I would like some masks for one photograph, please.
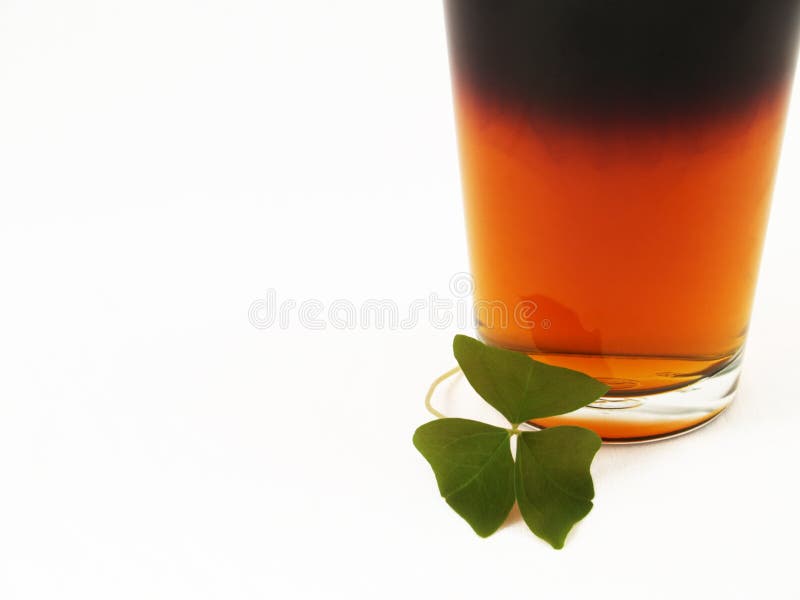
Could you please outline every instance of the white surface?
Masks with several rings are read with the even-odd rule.
[[[446,297],[451,276],[467,267],[440,10],[438,2],[310,1],[4,1],[0,2],[0,512],[0,599],[45,599],[366,598],[574,597],[589,592],[596,598],[798,598],[800,395],[797,390],[798,310],[800,99],[793,106],[741,396],[734,408],[709,428],[689,437],[646,447],[602,449],[595,465],[597,506],[558,554],[532,536],[519,521],[483,542],[438,498],[431,471],[410,444],[413,430],[428,419],[421,401],[429,380],[450,366],[449,341],[457,326],[441,329],[425,322],[409,329],[308,330],[297,323],[260,331],[248,323],[248,307],[272,287],[282,300],[392,298],[403,308],[433,291]]]

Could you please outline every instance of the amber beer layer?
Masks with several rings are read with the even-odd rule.
[[[739,356],[746,337],[796,56],[800,0],[445,0],[471,261],[479,307],[506,306],[506,319],[495,310],[478,311],[480,335],[487,343],[528,352],[539,360],[584,371],[610,384],[613,396],[647,395],[683,388],[718,373]],[[650,431],[616,430],[615,437],[632,438],[669,433],[656,428]],[[523,302],[530,310],[514,311]]]

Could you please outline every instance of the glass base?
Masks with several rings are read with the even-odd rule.
[[[647,442],[682,435],[709,423],[723,412],[734,401],[741,369],[741,354],[720,371],[681,388],[654,394],[605,397],[587,407],[566,415],[540,420],[530,423],[531,430],[564,425],[576,425],[593,430],[607,443],[626,444]]]

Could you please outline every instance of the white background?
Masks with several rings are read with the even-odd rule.
[[[671,442],[601,451],[594,466],[597,506],[558,553],[531,535],[518,518],[489,540],[481,540],[439,499],[429,467],[410,445],[413,430],[428,419],[421,400],[430,380],[453,364],[448,345],[458,327],[438,328],[426,321],[408,330],[367,329],[310,331],[296,323],[260,331],[248,323],[248,306],[274,288],[280,300],[393,299],[402,308],[434,292],[447,297],[450,276],[467,268],[441,10],[437,1],[75,0],[0,1],[0,599],[39,599],[374,598],[576,597],[585,593],[597,598],[800,598],[798,577],[800,420],[797,339],[800,335],[797,263],[800,256],[800,97],[793,104],[740,399],[731,411],[702,432]]]

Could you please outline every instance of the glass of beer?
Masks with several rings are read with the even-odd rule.
[[[527,353],[537,360],[582,371],[607,383],[612,390],[597,403],[575,413],[534,423],[541,427],[574,423],[594,430],[608,441],[631,442],[677,435],[709,422],[730,404],[736,392],[797,55],[800,0],[445,0],[464,199],[479,334],[486,343]],[[501,306],[505,311],[480,309]]]

